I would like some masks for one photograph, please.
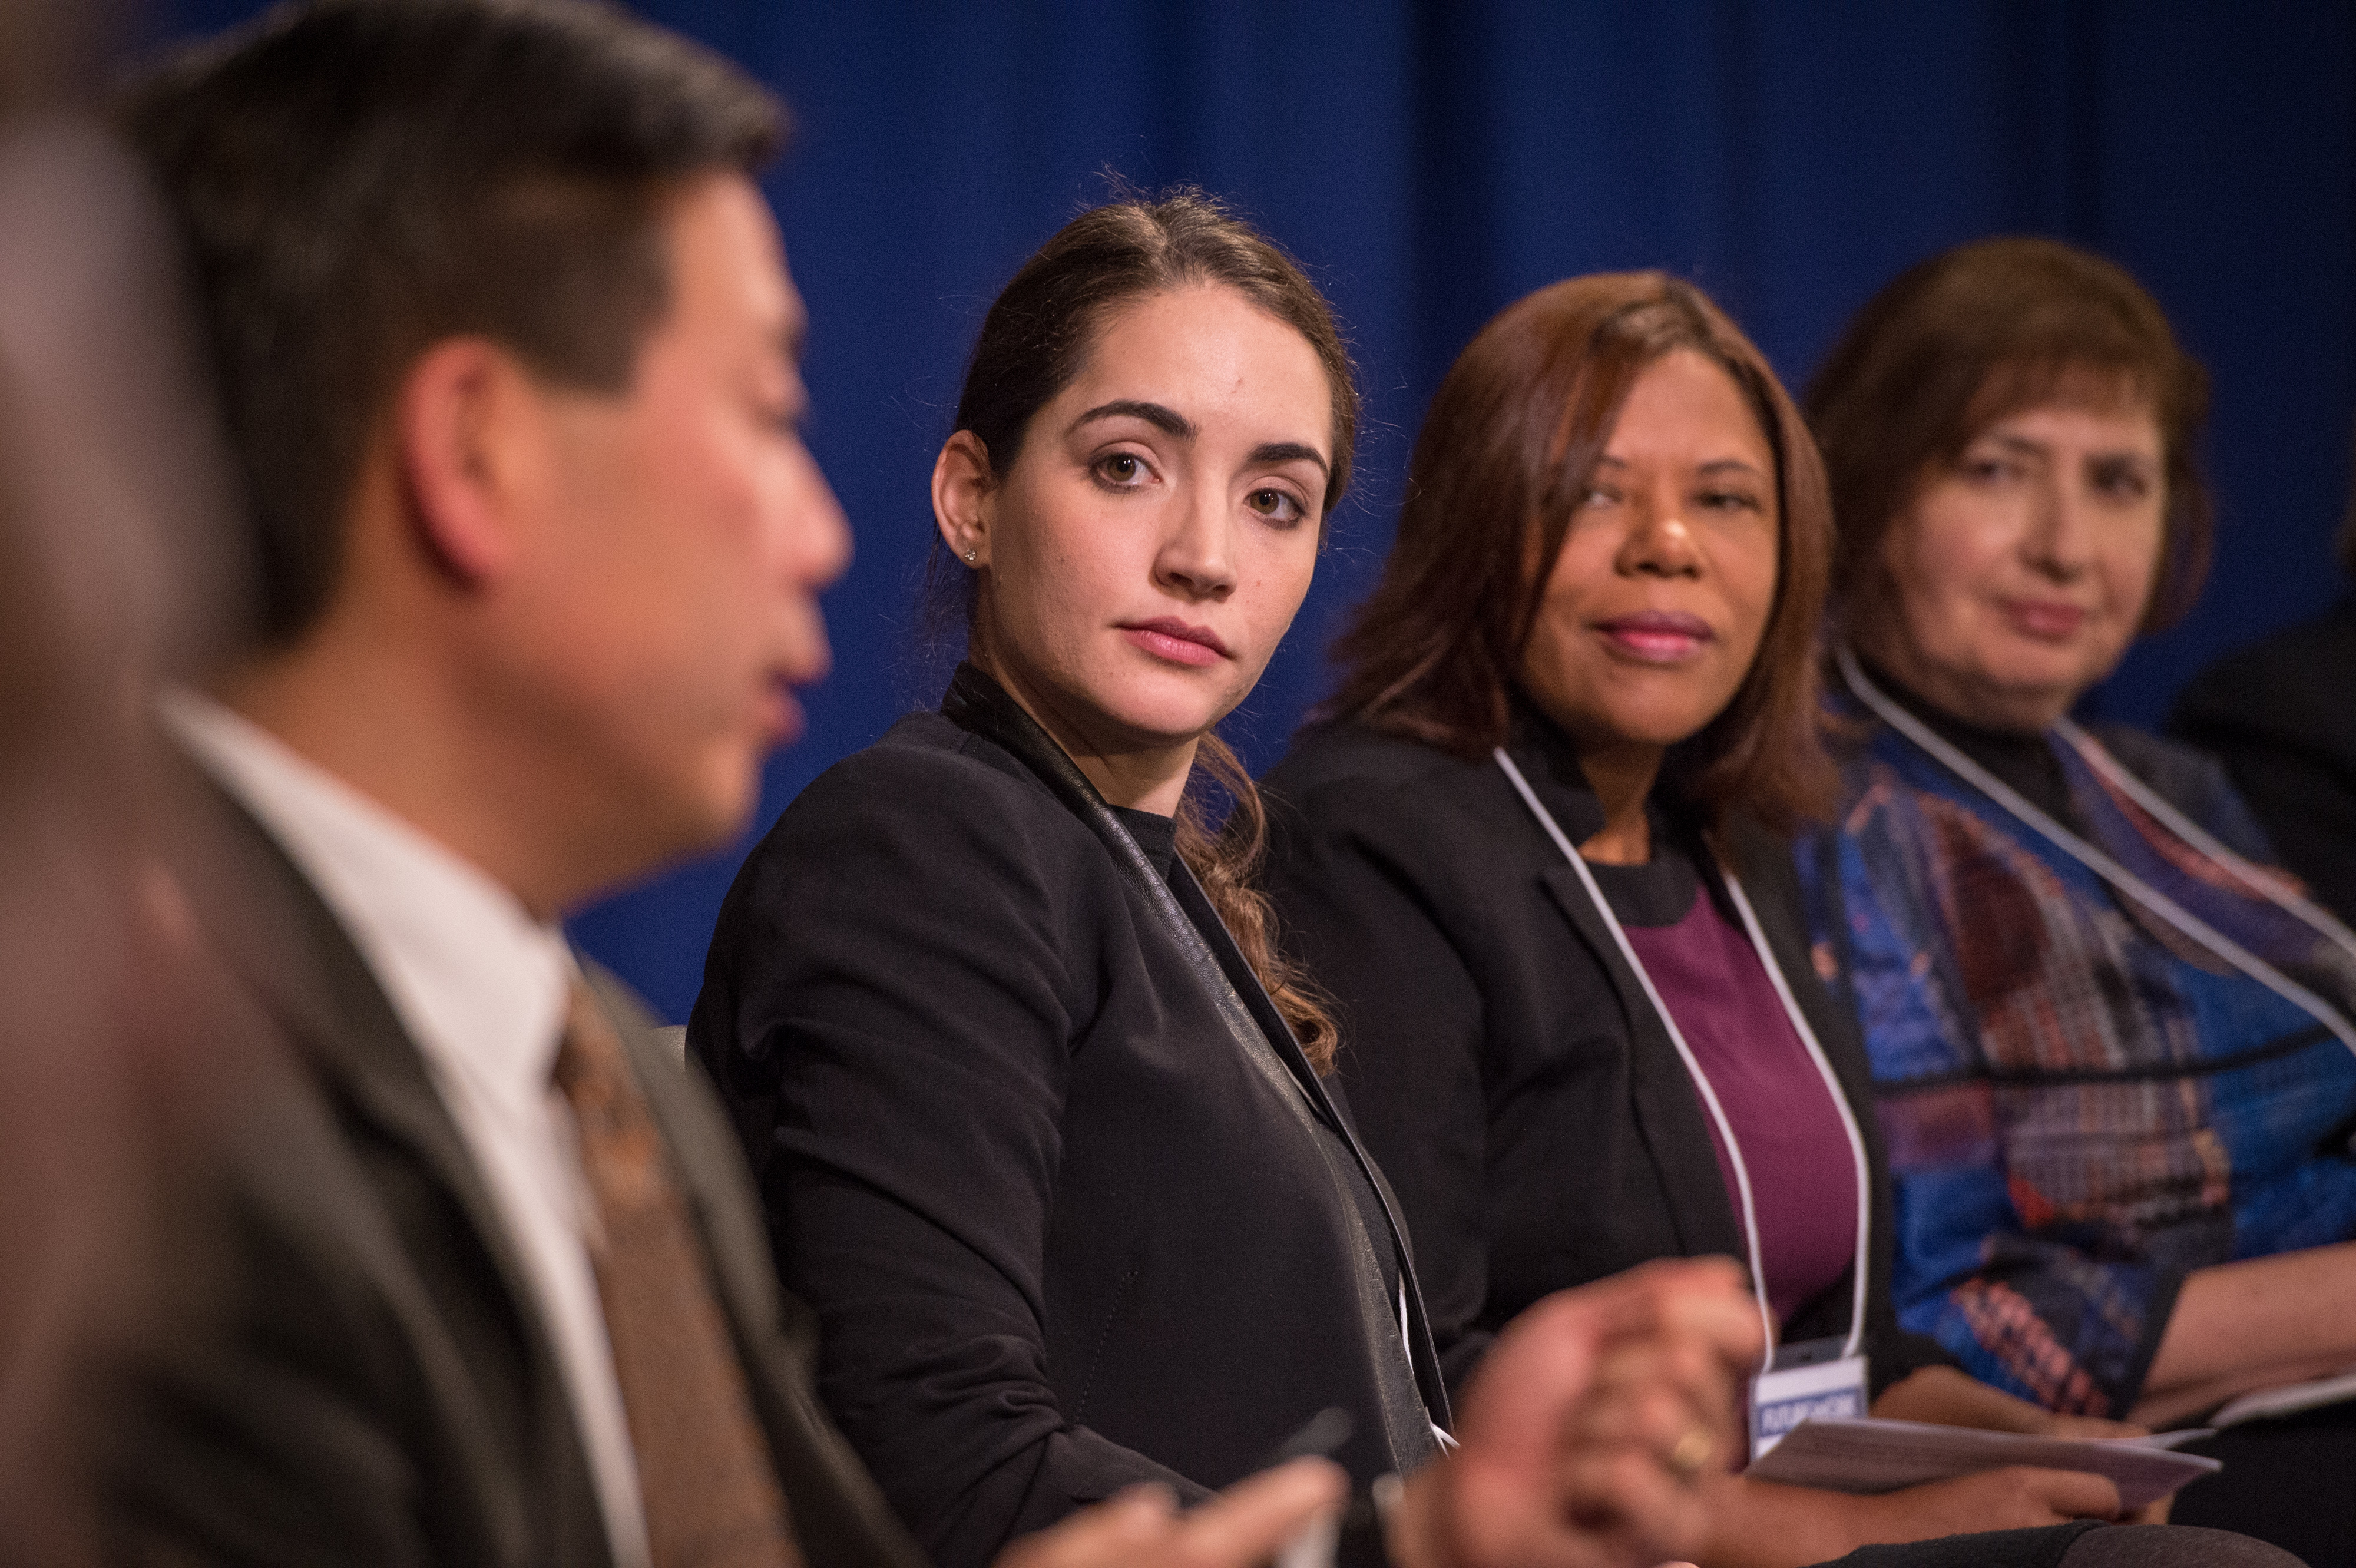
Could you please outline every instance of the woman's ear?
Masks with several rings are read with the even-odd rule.
[[[989,564],[996,482],[986,446],[974,432],[960,429],[948,439],[937,456],[932,480],[932,499],[939,535],[960,562],[976,570]]]

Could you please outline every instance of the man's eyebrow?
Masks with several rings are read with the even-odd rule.
[[[1323,471],[1331,474],[1330,465],[1323,454],[1312,446],[1299,443],[1280,442],[1264,444],[1254,448],[1248,458],[1253,465],[1271,465],[1303,460],[1313,462]]]
[[[1138,418],[1175,437],[1190,441],[1198,434],[1197,427],[1183,416],[1164,405],[1136,400],[1116,400],[1090,409],[1073,421],[1066,433],[1100,419],[1123,416]]]

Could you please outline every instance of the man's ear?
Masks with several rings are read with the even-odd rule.
[[[995,478],[986,446],[970,430],[958,430],[948,439],[937,456],[932,480],[932,496],[938,533],[959,561],[977,569],[989,564]]]
[[[546,437],[537,388],[513,355],[486,338],[456,338],[436,343],[410,366],[394,399],[392,441],[417,543],[443,573],[462,585],[474,585],[498,575],[519,551],[530,494],[542,466],[532,462],[532,444]]]

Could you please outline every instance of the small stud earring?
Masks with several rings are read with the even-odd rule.
[[[973,549],[969,549],[964,553],[963,559],[969,564],[975,564],[979,553]]]

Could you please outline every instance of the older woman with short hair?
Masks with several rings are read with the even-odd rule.
[[[2206,384],[2152,299],[2115,265],[2058,242],[2012,238],[1964,246],[1917,266],[1865,306],[1823,368],[1808,400],[1843,528],[1834,570],[1836,701],[1849,719],[1838,826],[1801,849],[1818,968],[1853,996],[1864,1025],[1898,1195],[1897,1299],[1904,1323],[1940,1340],[1975,1375],[2052,1409],[2159,1423],[2198,1415],[2238,1394],[2356,1365],[2356,938],[2273,867],[2266,840],[2213,762],[2136,730],[2072,724],[2068,714],[2143,632],[2166,625],[2192,600],[2210,546],[2210,503],[2192,456]],[[2253,1434],[2265,1449],[2184,1494],[2178,1518],[2222,1518],[2322,1561],[2348,1562],[2353,1542],[2346,1467],[2356,1460],[2344,1412],[2331,1434]],[[2325,1451],[2339,1479],[2220,1515],[2218,1498]]]

